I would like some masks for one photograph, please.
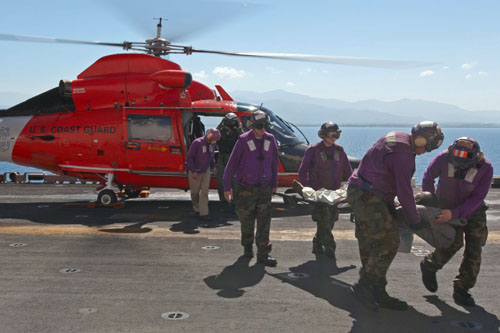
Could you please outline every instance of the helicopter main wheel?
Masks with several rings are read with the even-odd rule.
[[[117,200],[117,197],[114,191],[109,189],[105,189],[101,191],[100,191],[97,198],[97,201],[99,204],[110,205],[114,204]]]

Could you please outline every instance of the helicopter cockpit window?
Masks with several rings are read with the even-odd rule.
[[[302,142],[296,135],[292,128],[278,117],[272,113],[268,113],[270,119],[270,123],[269,127],[268,132],[274,135],[277,141],[278,146],[295,145]]]
[[[172,136],[172,129],[170,117],[166,116],[137,115],[136,115],[127,115],[127,131],[129,140],[165,141],[169,141]]]
[[[250,118],[250,116],[242,116],[241,119],[242,124],[243,128],[244,131],[248,131],[249,130],[248,126]]]
[[[291,125],[284,121],[279,117],[270,112],[266,114],[268,114],[270,121],[268,132],[274,135],[277,141],[278,146],[285,146],[290,145],[292,146],[303,142],[298,138]],[[243,116],[241,117],[243,128],[245,131],[249,130],[248,123],[250,116]]]

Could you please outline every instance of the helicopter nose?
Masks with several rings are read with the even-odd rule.
[[[279,150],[280,152],[280,159],[285,170],[285,172],[298,172],[301,163],[305,153],[308,147],[305,143],[301,143],[291,146],[281,146]]]

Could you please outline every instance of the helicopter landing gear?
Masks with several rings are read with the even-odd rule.
[[[124,190],[123,187],[118,195],[118,196],[123,198],[123,200],[139,198],[146,198],[150,195],[149,188],[142,187],[140,188],[134,187],[124,187]]]
[[[125,194],[128,199],[138,198],[140,196],[141,192],[141,190],[135,190],[127,188],[126,190],[125,188]]]
[[[100,204],[107,205],[111,205],[117,202],[117,196],[113,187],[113,183],[114,175],[113,173],[109,173],[105,175],[106,185],[102,190],[99,191],[97,199],[97,203]]]
[[[117,196],[113,190],[109,189],[103,189],[103,190],[99,192],[98,196],[97,201],[99,204],[107,205],[111,205],[117,202]]]

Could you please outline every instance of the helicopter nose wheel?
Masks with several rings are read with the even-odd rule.
[[[98,193],[97,202],[100,204],[107,205],[111,205],[117,202],[117,196],[113,190],[109,189],[104,189]]]

